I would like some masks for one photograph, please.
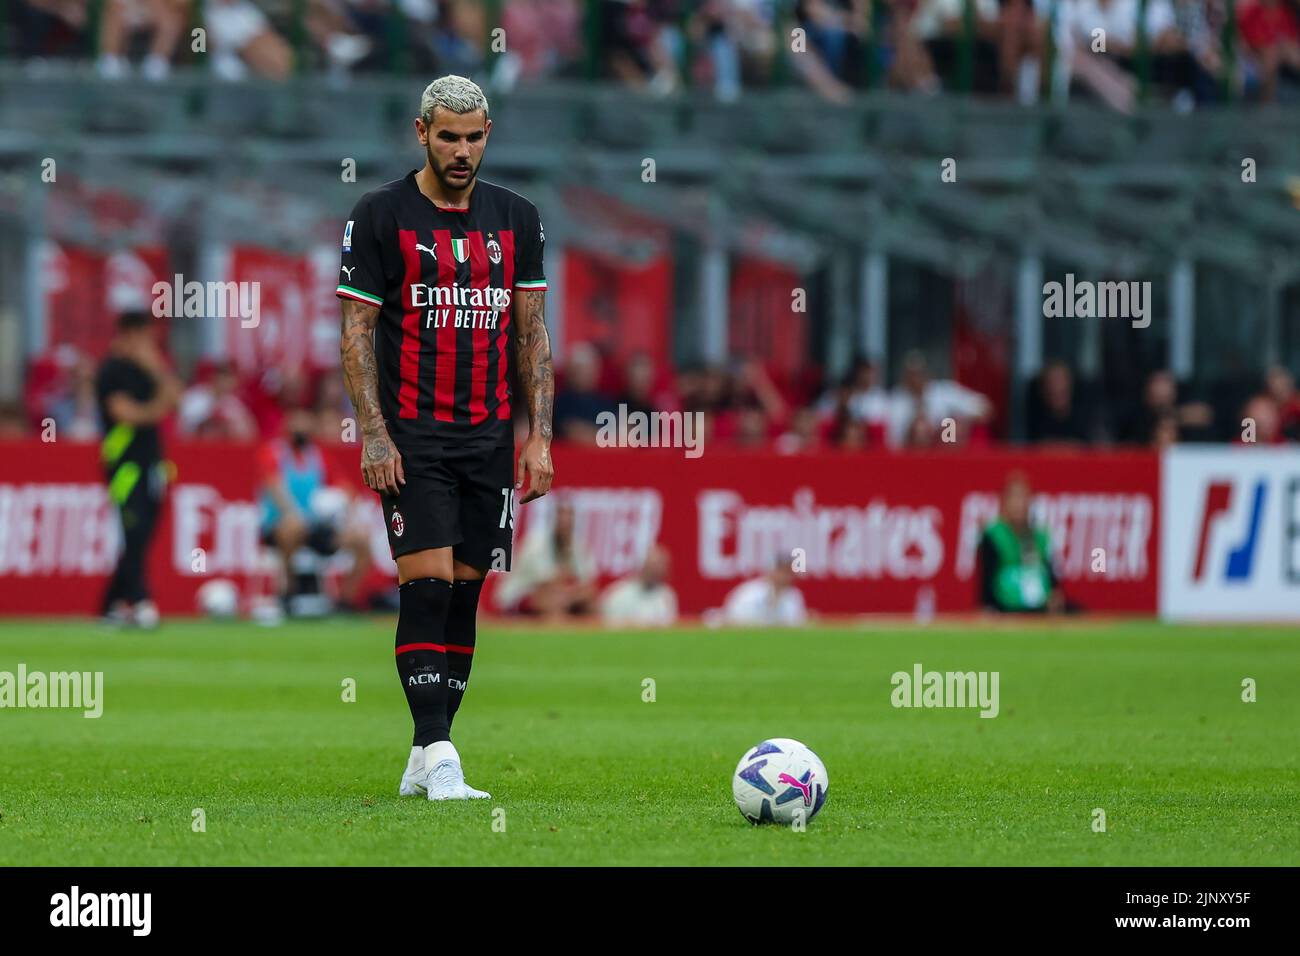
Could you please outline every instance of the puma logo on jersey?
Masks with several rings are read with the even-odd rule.
[[[417,252],[422,251],[429,253],[432,258],[437,259],[435,249],[434,249],[418,243],[414,246]]]
[[[341,270],[347,277],[350,281],[352,271],[354,271],[356,267],[350,267],[341,266]]]

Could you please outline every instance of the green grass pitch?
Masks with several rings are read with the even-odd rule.
[[[1300,865],[1300,639],[1294,629],[1108,623],[1008,627],[975,624],[769,631],[580,632],[485,628],[456,738],[470,782],[493,793],[490,801],[448,804],[396,797],[409,745],[409,719],[392,660],[392,619],[363,618],[264,628],[242,623],[168,622],[157,633],[109,632],[83,620],[0,623],[0,671],[104,671],[104,715],[95,721],[69,710],[0,710],[0,864],[77,865],[997,864],[1094,865]],[[769,735],[800,738],[822,756],[830,776],[829,802],[805,832],[748,825],[733,807],[729,777],[744,750]],[[999,671],[1001,714],[982,720],[974,710],[894,709],[889,676],[918,662],[928,670]],[[1243,703],[1241,685],[1247,676],[1257,681],[1258,702]],[[1093,832],[1094,807],[1106,811],[1106,832]],[[356,681],[356,702],[343,702],[344,679]],[[644,679],[654,679],[655,701],[643,702]],[[205,812],[206,831],[193,830],[194,809]]]

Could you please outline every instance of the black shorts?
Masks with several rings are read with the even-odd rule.
[[[405,482],[398,496],[381,495],[390,550],[394,558],[421,550],[452,546],[454,558],[480,570],[510,571],[512,554],[515,464],[512,445],[494,447],[446,448],[434,455],[423,454],[418,461],[402,452]]]

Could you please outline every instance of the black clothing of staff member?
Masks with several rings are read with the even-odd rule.
[[[166,480],[158,424],[176,407],[182,386],[168,369],[156,341],[151,316],[140,312],[128,312],[120,316],[108,356],[97,371],[96,390],[104,433],[101,453],[110,499],[118,510],[122,533],[122,550],[102,601],[102,614],[114,623],[132,622],[147,628],[156,625],[159,613],[148,592],[145,574],[147,552],[161,508]]]

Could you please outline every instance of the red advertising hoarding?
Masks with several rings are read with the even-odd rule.
[[[961,452],[926,454],[825,454],[806,457],[718,450],[690,460],[679,450],[555,448],[558,491],[570,495],[577,508],[577,533],[605,581],[634,572],[647,545],[659,540],[672,552],[674,585],[684,614],[697,614],[719,605],[730,587],[762,570],[777,555],[798,555],[805,569],[798,580],[811,609],[827,614],[909,612],[923,589],[931,589],[938,612],[968,611],[976,607],[975,548],[980,530],[996,511],[999,491],[1010,470],[1024,471],[1034,488],[1033,514],[1050,529],[1057,566],[1068,595],[1087,609],[1153,614],[1157,608],[1159,459],[1155,454]],[[0,445],[0,611],[6,613],[94,614],[117,547],[117,529],[101,480],[95,446],[30,442]],[[268,564],[259,546],[253,446],[187,442],[167,448],[178,469],[150,558],[151,582],[163,612],[191,612],[198,586],[209,577],[228,577],[253,590],[265,590]],[[392,574],[380,511],[364,491],[363,512],[371,522],[377,584]],[[546,526],[556,499],[549,497],[516,509],[516,548],[529,532]],[[356,448],[330,449],[344,474],[357,471]]]
[[[1158,458],[1152,454],[1030,454],[989,451],[922,454],[828,453],[805,457],[718,450],[691,461],[681,451],[560,449],[554,453],[558,487],[575,500],[578,533],[605,578],[631,573],[647,544],[659,540],[673,555],[673,581],[683,610],[693,614],[720,605],[730,587],[765,570],[777,555],[793,557],[798,548],[805,568],[798,581],[811,608],[829,614],[913,611],[921,588],[932,588],[937,611],[969,611],[976,607],[975,552],[981,530],[996,513],[1000,489],[1011,470],[1024,471],[1034,488],[1033,515],[1050,529],[1057,567],[1068,595],[1086,608],[1151,613],[1156,609]],[[516,542],[536,522],[545,522],[552,504],[543,499],[516,511]]]

